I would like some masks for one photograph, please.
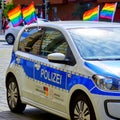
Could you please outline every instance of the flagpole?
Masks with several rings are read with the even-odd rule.
[[[100,5],[98,5],[98,22],[99,20],[100,16],[99,18],[100,14]]]
[[[111,22],[113,22],[116,9],[117,5],[117,1],[115,4],[115,8],[112,18]]]

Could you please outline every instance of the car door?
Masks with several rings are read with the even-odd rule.
[[[50,107],[60,110],[65,112],[66,108],[65,110],[66,93],[67,95],[66,87],[67,81],[68,69],[72,69],[72,67],[68,65],[65,64],[55,63],[48,61],[47,56],[48,54],[53,53],[62,53],[66,55],[68,51],[69,46],[65,39],[64,35],[59,31],[55,29],[51,28],[44,28],[44,34],[42,38],[40,54],[40,56],[37,60],[36,58],[35,69],[35,79],[36,83],[35,87],[35,91],[34,93],[38,96],[36,97],[40,97],[40,101],[39,99],[38,102]],[[72,56],[71,53],[70,56]]]
[[[37,56],[39,52],[39,48],[40,48],[39,46],[40,42],[39,42],[42,35],[42,32],[39,31],[37,27],[34,27],[29,30],[27,32],[26,30],[22,33],[18,46],[18,51],[16,53],[17,58],[16,59],[18,65],[24,74],[23,75],[23,79],[21,80],[22,86],[22,93],[25,99],[26,97],[27,99],[28,100],[32,100],[33,102],[35,97],[34,94],[34,87],[35,89],[34,84],[35,84],[34,75],[35,60],[37,59]]]

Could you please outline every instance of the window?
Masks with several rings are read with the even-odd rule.
[[[42,41],[43,30],[38,30],[38,28],[31,28],[30,30],[24,31],[22,35],[21,36],[20,42],[19,43],[18,50],[19,50],[23,52],[27,52],[32,54],[39,55],[40,53],[40,48]]]
[[[51,53],[62,53],[67,56],[65,57],[68,59],[70,59],[72,64],[71,65],[75,64],[75,60],[73,56],[72,52],[68,44],[65,39],[64,35],[59,31],[55,29],[51,28],[30,28],[30,30],[24,31],[22,35],[21,36],[18,47],[18,50],[24,52],[35,55],[42,57],[47,59],[47,55]]]
[[[62,53],[66,55],[67,49],[68,44],[67,43],[65,40],[65,39],[62,33],[59,31],[55,29],[50,28],[46,28],[44,34],[42,42],[41,50],[41,54],[40,55],[44,57],[47,57],[48,54],[53,53],[58,53],[56,52]]]

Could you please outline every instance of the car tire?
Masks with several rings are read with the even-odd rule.
[[[25,110],[26,104],[24,104],[21,102],[20,95],[17,83],[15,78],[14,77],[10,78],[10,81],[9,79],[6,85],[7,89],[7,102],[9,107],[12,112],[17,113],[21,113]]]
[[[6,37],[6,42],[11,45],[13,45],[15,40],[15,38],[12,34],[8,34]]]
[[[81,95],[77,95],[77,97],[75,97],[72,99],[70,111],[71,120],[96,120],[95,114],[91,103],[88,97],[87,97],[83,94],[79,94]]]

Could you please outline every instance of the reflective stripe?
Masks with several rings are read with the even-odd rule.
[[[41,64],[40,63],[40,67],[39,70],[35,68],[35,63],[32,61],[27,60],[23,58],[20,58],[20,62],[19,63],[15,62],[15,64],[19,65],[23,68],[25,73],[27,77],[31,78],[31,79],[36,81],[36,80],[58,88],[65,90],[70,91],[72,87],[79,84],[84,86],[85,87],[93,94],[105,95],[110,96],[120,96],[120,93],[118,92],[104,91],[98,88],[97,87],[92,79],[88,77],[80,75],[79,76],[77,72],[77,75],[73,73],[69,73],[64,71]],[[12,59],[11,63],[12,62],[13,62],[13,64],[16,57],[13,52]],[[35,71],[35,75],[34,77],[34,73]]]

